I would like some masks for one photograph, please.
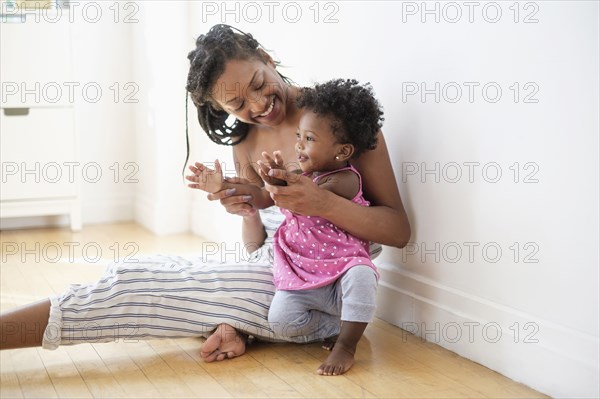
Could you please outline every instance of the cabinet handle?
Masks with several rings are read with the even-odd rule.
[[[27,116],[29,113],[30,108],[3,108],[4,114],[6,116]]]

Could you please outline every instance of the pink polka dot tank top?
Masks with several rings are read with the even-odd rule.
[[[320,217],[299,215],[282,208],[285,219],[274,235],[274,285],[279,290],[303,290],[317,288],[331,284],[350,268],[357,265],[364,265],[372,267],[377,274],[376,266],[371,261],[369,251],[369,242],[360,239],[348,233],[327,220]],[[315,182],[328,175],[346,170],[351,170],[359,176],[359,191],[351,201],[367,207],[370,203],[363,198],[361,176],[353,166],[350,165],[330,172],[324,173],[313,179]]]

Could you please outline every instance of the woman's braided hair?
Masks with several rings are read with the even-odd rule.
[[[196,48],[188,54],[190,65],[186,88],[198,111],[198,121],[211,140],[218,144],[229,145],[235,145],[244,139],[248,130],[248,125],[237,121],[230,126],[225,123],[229,115],[226,111],[217,108],[211,96],[211,89],[218,77],[224,72],[226,61],[233,59],[246,59],[256,57],[260,57],[259,44],[250,34],[243,34],[235,33],[232,28],[226,25],[215,25],[205,34],[200,35],[196,41]]]

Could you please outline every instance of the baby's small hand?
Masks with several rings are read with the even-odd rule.
[[[278,169],[285,170],[283,159],[281,155],[280,151],[275,151],[271,157],[267,152],[262,152],[263,160],[258,160],[257,162],[259,166],[259,173],[261,177],[267,184],[283,186],[287,185],[286,181],[269,176],[269,171],[273,169]]]
[[[193,175],[186,176],[186,179],[192,182],[192,184],[188,184],[189,187],[202,190],[210,193],[214,193],[220,191],[224,188],[224,181],[222,172],[222,168],[218,159],[215,162],[215,170],[209,168],[202,163],[196,162],[195,165],[190,165],[189,168],[192,171]]]

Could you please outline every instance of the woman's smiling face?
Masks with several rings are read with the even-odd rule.
[[[256,58],[242,60],[231,60],[226,63],[224,71],[215,83],[212,89],[212,98],[221,108],[244,123],[271,126],[276,126],[285,121],[286,115],[287,94],[286,90],[287,86],[276,71],[273,62],[270,58],[266,63]]]

